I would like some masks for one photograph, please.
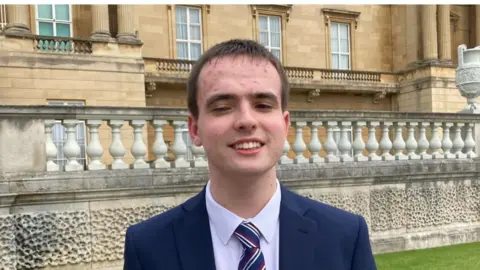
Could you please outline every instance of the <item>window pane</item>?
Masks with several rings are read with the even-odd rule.
[[[339,55],[335,54],[332,54],[332,69],[339,69]]]
[[[336,23],[331,23],[331,38],[334,39],[335,37],[335,40],[338,36],[338,24]]]
[[[189,9],[190,17],[190,23],[199,24],[200,24],[200,10],[198,9]]]
[[[273,55],[274,55],[280,60],[281,60],[280,53],[281,55],[281,51],[278,49],[272,49],[271,51]]]
[[[340,52],[348,53],[349,52],[349,48],[348,39],[340,39]]]
[[[201,44],[196,43],[192,43],[190,44],[191,54],[191,60],[196,60],[200,57],[201,53]]]
[[[179,23],[187,23],[187,17],[186,12],[187,12],[185,7],[176,7],[176,22]]]
[[[180,59],[188,59],[188,44],[185,42],[177,42],[177,58]]]
[[[278,33],[272,33],[271,36],[271,46],[274,47],[280,48],[281,46],[281,41],[280,34]]]
[[[260,39],[260,43],[265,46],[269,46],[268,41],[268,32],[260,32],[259,35],[260,33],[259,37]]]
[[[339,25],[340,29],[340,38],[344,39],[348,39],[348,25],[346,24],[341,24]]]
[[[340,55],[340,68],[343,69],[349,69],[349,56],[347,55]]]
[[[55,35],[53,33],[53,23],[39,22],[39,35],[51,36]]]
[[[281,32],[281,28],[280,17],[276,16],[270,16],[270,31],[272,32],[279,33]]]
[[[187,24],[183,24],[177,23],[176,26],[176,37],[177,39],[186,40],[188,39],[188,35],[187,31],[188,27]]]
[[[69,24],[65,24],[57,23],[56,26],[56,36],[63,37],[70,37],[70,26]]]
[[[331,52],[336,53],[334,52],[338,52],[339,47],[338,46],[338,40],[336,39],[332,39],[331,42]]]
[[[46,5],[42,4],[37,6],[38,8],[38,17],[44,19],[53,19],[52,10],[52,5]]]
[[[268,31],[268,20],[266,16],[260,16],[259,19],[259,30],[262,31]]]
[[[69,9],[69,5],[55,5],[55,17],[57,20],[61,20],[70,21]]]
[[[200,41],[201,39],[200,30],[200,26],[194,25],[190,25],[190,40],[195,40]]]

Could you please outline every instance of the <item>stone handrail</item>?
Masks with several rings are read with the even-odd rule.
[[[109,169],[175,168],[206,167],[205,154],[202,147],[197,147],[184,141],[187,111],[182,109],[106,107],[77,107],[29,106],[0,106],[0,119],[39,119],[44,122],[46,158],[45,169],[49,171],[104,170]],[[438,159],[471,159],[477,157],[475,151],[476,143],[473,136],[474,124],[480,121],[477,116],[467,114],[421,113],[334,111],[291,111],[292,127],[290,139],[285,141],[284,153],[278,164],[298,163],[371,162],[397,160]],[[76,135],[76,127],[84,122],[91,141],[85,143],[88,166],[81,166],[79,162],[81,151]],[[66,131],[66,142],[59,148],[52,142],[52,127],[56,123],[63,125]],[[133,134],[133,141],[129,150],[124,146],[125,139],[119,130],[127,123]],[[100,136],[106,136],[110,134],[99,134],[99,126],[107,124],[112,138],[109,146],[102,146]],[[164,131],[167,126],[173,131],[173,140],[171,145],[165,144]],[[152,130],[154,140],[146,143],[142,133],[147,126]],[[63,152],[66,162],[63,168],[54,162],[59,150]],[[108,167],[101,160],[107,150],[114,160]],[[129,165],[124,159],[129,151],[135,160]],[[146,160],[147,153],[152,153],[155,157],[150,160]],[[172,153],[175,158],[166,158],[167,153]]]
[[[66,37],[46,36],[36,35],[33,36],[34,44],[34,51],[49,52],[63,53],[86,54],[92,54],[92,41],[86,39]]]
[[[327,81],[331,80],[336,81],[345,81],[368,82],[382,82],[382,74],[389,74],[387,73],[367,71],[344,70],[328,69],[293,67],[286,66],[285,71],[289,79],[312,80],[318,80]],[[195,61],[171,59],[146,58],[147,61],[151,60],[155,61],[156,72],[165,73],[179,73],[188,74],[190,71]]]

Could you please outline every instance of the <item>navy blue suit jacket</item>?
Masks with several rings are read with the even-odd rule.
[[[372,253],[367,225],[362,217],[299,195],[289,190],[282,185],[281,190],[282,194],[280,214],[280,246],[279,250],[280,270],[311,270],[315,269],[330,270],[368,270],[377,269]],[[208,215],[205,203],[205,188],[203,191],[176,207],[140,223],[130,226],[127,230],[125,239],[124,262],[124,270],[215,270],[215,263]]]

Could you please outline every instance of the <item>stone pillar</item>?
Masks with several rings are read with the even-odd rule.
[[[111,38],[111,35],[109,29],[109,18],[108,5],[92,5],[92,25],[93,31],[91,37],[93,39],[106,39]]]
[[[407,35],[407,63],[410,64],[415,63],[418,59],[419,37],[418,14],[418,5],[406,5],[406,19],[408,23],[406,31]]]
[[[434,60],[438,59],[437,34],[436,5],[421,5],[421,16],[422,36],[423,56],[423,60]]]
[[[450,23],[450,5],[438,5],[438,15],[439,31],[438,35],[439,45],[439,56],[440,60],[447,61],[451,61],[451,46]]]
[[[135,24],[134,5],[118,5],[118,32],[117,37],[119,41],[137,41],[135,34]]]
[[[475,5],[476,8],[475,13],[476,18],[475,22],[476,32],[476,38],[475,46],[480,46],[480,5]]]
[[[7,5],[7,17],[8,23],[6,27],[6,33],[31,33],[30,28],[29,5]]]

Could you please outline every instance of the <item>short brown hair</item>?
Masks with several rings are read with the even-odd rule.
[[[281,93],[281,105],[283,112],[286,108],[290,89],[287,76],[283,67],[278,58],[271,53],[267,48],[255,41],[244,39],[232,39],[215,45],[206,51],[194,64],[188,78],[187,85],[187,96],[188,108],[190,112],[195,119],[198,119],[199,110],[197,101],[198,85],[198,80],[202,69],[206,63],[216,58],[228,56],[237,56],[242,55],[249,56],[253,58],[263,59],[267,60],[274,65],[280,77],[282,86]]]

